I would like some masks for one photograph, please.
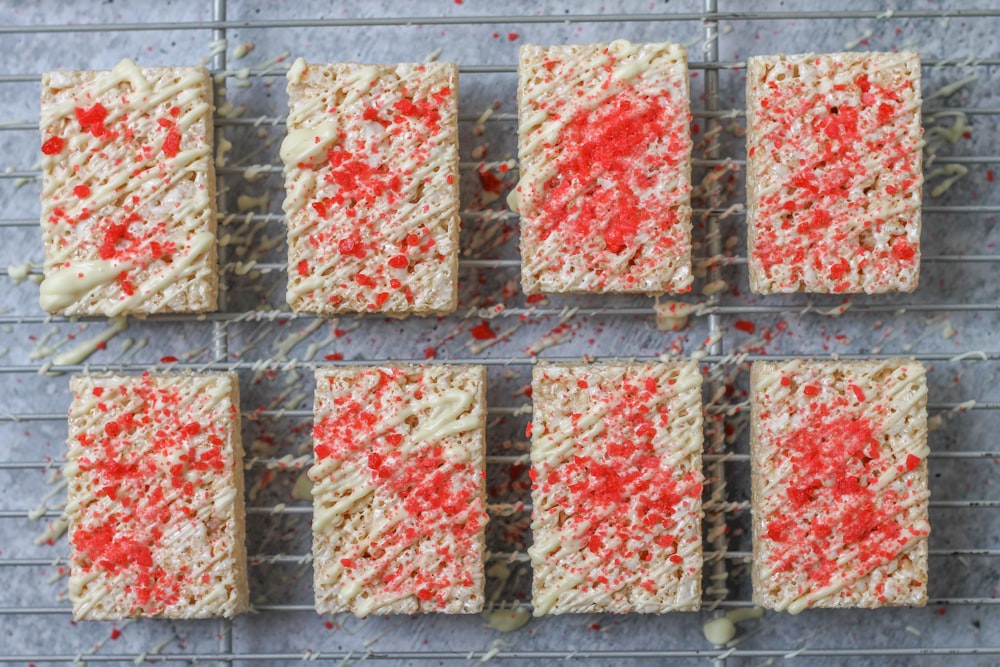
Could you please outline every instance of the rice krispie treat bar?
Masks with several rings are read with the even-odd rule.
[[[299,58],[288,72],[289,113],[286,138],[280,150],[285,169],[288,260],[287,300],[294,311],[330,315],[347,312],[377,312],[395,315],[450,313],[457,304],[458,208],[457,92],[458,68],[454,63],[408,63],[392,65],[310,64]]]
[[[753,511],[753,601],[758,606],[796,613],[808,607],[876,607],[890,605],[920,606],[926,604],[928,514],[926,387],[925,370],[919,362],[895,359],[887,361],[839,362],[794,361],[753,363],[751,374],[751,448]]]
[[[41,91],[42,178],[41,225],[45,254],[45,276],[40,288],[40,305],[48,313],[64,315],[115,315],[211,311],[217,308],[218,282],[215,183],[212,149],[212,85],[207,69],[190,67],[139,67],[126,58],[110,71],[60,71],[43,73]]]
[[[70,383],[73,399],[69,415],[69,450],[65,472],[68,485],[67,513],[71,546],[69,591],[76,619],[103,620],[131,617],[203,618],[220,616],[229,617],[249,609],[244,535],[243,454],[240,432],[238,381],[233,372],[177,375],[86,375],[73,377]]]
[[[521,217],[522,287],[525,293],[612,292],[651,293],[688,291],[692,282],[691,249],[689,83],[685,48],[674,43],[633,44],[620,40],[608,44],[525,46],[520,49],[518,101],[520,182],[508,200]]]
[[[696,363],[655,364],[613,363],[570,365],[539,364],[534,368],[532,389],[534,413],[531,429],[533,545],[528,549],[533,567],[533,603],[535,615],[570,613],[652,613],[699,609],[701,599],[702,377]]]
[[[485,367],[445,365],[338,368],[317,370],[314,437],[315,464],[308,475],[314,483],[313,551],[315,603],[318,613],[352,612],[361,618],[370,614],[409,614],[421,612],[476,613],[484,608],[485,506]]]
[[[920,258],[922,165],[921,76],[919,55],[911,50],[894,53],[852,53],[761,56],[747,59],[747,206],[750,288],[760,294],[799,292],[838,293],[910,292],[917,288]]]

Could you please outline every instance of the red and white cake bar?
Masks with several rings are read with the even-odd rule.
[[[750,57],[747,66],[747,205],[750,287],[760,294],[798,292],[837,293],[913,292],[919,280],[922,169],[921,78],[919,54],[910,50],[895,53],[850,53]]]
[[[66,315],[106,315],[214,311],[217,307],[218,283],[215,186],[212,149],[212,87],[208,71],[201,67],[138,67],[127,58],[109,71],[58,71],[43,74],[41,96],[42,173],[41,224],[45,255],[45,276],[40,288],[40,304],[44,311]]]
[[[753,572],[753,602],[760,607],[797,612],[809,607],[876,607],[888,605],[920,606],[926,603],[928,514],[926,387],[925,370],[919,362],[899,360],[843,362],[754,362],[751,373],[751,448],[754,543]]]
[[[686,49],[674,43],[632,44],[620,39],[609,44],[525,46],[520,49],[518,102],[520,181],[508,201],[521,217],[522,286],[525,293],[612,292],[651,293],[688,291],[692,282],[691,249],[689,86]]]
[[[69,488],[67,508],[71,546],[69,591],[76,619],[100,620],[140,617],[199,618],[234,615],[249,609],[244,532],[243,475],[238,383],[235,374],[208,373],[195,375],[87,375],[71,378],[73,400],[69,415],[69,450],[65,473]]]
[[[477,613],[484,604],[485,511],[485,367],[447,365],[318,369],[316,375],[314,443],[315,463],[309,474],[314,484],[313,544],[315,605],[319,613],[351,612],[361,617],[373,614],[407,614],[420,612]]]
[[[528,549],[533,567],[533,603],[535,615],[570,613],[652,613],[699,609],[701,598],[702,546],[701,542],[702,434],[701,374],[696,363],[639,364],[634,362],[570,365],[539,364],[534,368],[532,389],[534,413],[531,429],[533,545]]]
[[[281,154],[285,167],[288,261],[287,301],[294,311],[329,315],[346,312],[378,312],[396,315],[449,313],[456,308],[459,217],[457,126],[457,65],[450,63],[379,65],[341,64],[315,65],[297,59],[288,73],[289,117]]]

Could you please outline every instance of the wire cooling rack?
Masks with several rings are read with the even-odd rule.
[[[1000,652],[997,587],[1000,552],[1000,474],[998,365],[1000,196],[994,193],[993,171],[1000,162],[995,70],[1000,8],[935,3],[865,7],[831,1],[821,13],[808,3],[621,2],[612,14],[599,2],[296,3],[220,1],[173,4],[77,3],[71,11],[56,1],[0,7],[0,34],[5,46],[0,74],[0,179],[3,277],[0,436],[0,664],[156,663],[286,664],[312,659],[427,664],[497,660],[642,664],[675,657],[741,666],[796,659],[808,664],[993,663]],[[308,491],[301,482],[308,458],[313,365],[392,361],[485,363],[489,370],[488,481],[491,513],[488,599],[493,610],[527,609],[530,575],[525,555],[530,511],[524,430],[530,417],[530,366],[538,359],[699,357],[706,375],[705,611],[661,616],[573,616],[535,620],[506,634],[486,617],[321,618],[311,610]],[[704,638],[701,624],[730,610],[750,607],[749,473],[745,401],[747,364],[755,359],[896,357],[913,356],[928,365],[931,396],[931,599],[927,608],[862,611],[819,610],[739,622],[735,641],[715,647]],[[447,318],[399,321],[368,317],[326,321],[293,316],[284,305],[280,167],[276,149],[283,132],[284,70],[298,54],[312,61],[411,61],[433,56],[460,62],[463,225],[459,313]],[[126,56],[147,64],[207,64],[216,76],[217,136],[224,299],[220,312],[202,316],[160,316],[119,326],[44,316],[33,284],[42,254],[37,225],[37,84],[44,69],[105,69]],[[66,541],[59,533],[64,491],[59,483],[70,372],[156,368],[240,371],[247,461],[248,540],[254,613],[230,621],[74,623],[64,596]],[[501,201],[516,179],[516,49],[520,44],[606,41],[620,37],[636,41],[676,41],[689,46],[695,141],[695,237],[699,281],[679,302],[626,297],[525,299],[517,287],[516,218]],[[919,48],[924,62],[925,193],[922,285],[914,295],[871,297],[755,297],[747,290],[742,202],[744,58],[752,54],[857,49]],[[668,318],[671,306],[688,314],[686,326]]]

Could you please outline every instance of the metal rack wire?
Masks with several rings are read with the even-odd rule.
[[[743,62],[720,60],[721,22],[1000,18],[1000,9],[831,11],[720,11],[715,0],[704,0],[703,11],[667,13],[319,18],[284,20],[227,20],[228,0],[211,0],[211,20],[183,22],[0,25],[0,35],[197,31],[219,42],[236,30],[277,30],[415,25],[436,26],[562,24],[603,24],[693,22],[702,24],[702,60],[693,57],[689,67],[701,75],[703,99],[692,115],[706,121],[706,134],[719,131],[722,120],[742,118],[742,109],[725,106],[720,96],[720,73],[741,71]],[[234,636],[232,620],[218,621],[215,649],[162,655],[135,652],[101,653],[93,658],[103,663],[149,662],[290,663],[308,659],[378,659],[401,662],[492,659],[557,660],[569,657],[595,660],[711,659],[722,665],[729,660],[797,656],[816,658],[863,657],[873,659],[999,655],[1000,645],[938,645],[887,648],[874,643],[815,648],[776,644],[763,647],[712,647],[696,636],[680,646],[661,649],[612,648],[600,650],[488,649],[472,646],[456,649],[432,642],[421,650],[323,650],[319,652],[246,650]],[[728,324],[737,317],[790,315],[835,308],[842,302],[798,297],[781,303],[757,303],[716,293],[699,302],[692,317],[703,322],[710,343],[701,350],[700,359],[706,365],[736,369],[753,360],[817,356],[813,354],[760,354],[728,349]],[[719,433],[707,443],[706,468],[713,485],[706,518],[710,546],[706,545],[706,572],[712,584],[723,582],[752,556],[746,549],[731,548],[721,529],[749,507],[746,501],[726,496],[726,475],[747,473],[748,455],[733,448]],[[179,315],[150,317],[150,324],[181,323],[212,329],[210,359],[170,364],[175,369],[256,371],[287,368],[289,360],[232,360],[230,324],[298,319],[295,314],[280,310],[228,309],[224,300],[220,312],[198,317]],[[745,257],[724,254],[720,229],[725,218],[743,213],[721,194],[707,193],[696,213],[704,222],[701,264],[710,283],[745,263]],[[983,298],[966,302],[948,299],[849,303],[847,317],[956,313],[984,318],[1000,310],[1000,299]],[[544,307],[510,304],[491,317],[538,322],[557,317],[592,318],[616,322],[652,319],[653,311],[649,306],[605,305],[595,299],[580,307]],[[4,383],[38,374],[143,369],[146,363],[104,362],[57,366],[40,363],[0,363]],[[961,364],[964,358],[991,365],[1000,362],[1000,348],[966,353],[895,350],[896,354],[844,353],[839,358],[890,357],[902,353],[932,364]],[[75,662],[77,655],[46,651],[43,643],[29,644],[18,651],[0,648],[0,664],[30,662],[38,664]],[[929,406],[932,414],[996,415],[1000,402],[979,395],[976,401],[936,400]],[[970,217],[1000,213],[1000,204],[925,205],[924,213],[950,216],[955,225],[975,224]],[[537,355],[503,354],[499,356],[452,355],[436,361],[484,364],[494,369],[531,366]],[[961,253],[926,253],[923,262],[963,267],[1000,265],[1000,254]],[[22,557],[5,549],[0,557],[0,578],[22,569],[65,566],[65,558]],[[930,458],[947,465],[970,460],[998,461],[1000,453],[980,444],[976,449],[935,449]],[[985,547],[937,548],[932,540],[931,559],[1000,558],[994,535]],[[977,512],[1000,508],[1000,498],[975,497],[959,499],[931,499],[932,509]],[[738,168],[746,162],[709,141],[694,165],[699,168]],[[72,321],[30,311],[0,314],[0,326],[18,328],[47,324],[68,324]],[[0,618],[70,615],[66,605],[0,605]],[[997,594],[976,596],[934,596],[929,604],[936,607],[989,608],[1000,604]],[[0,414],[0,424],[57,424],[66,418],[63,413],[37,410]],[[925,68],[974,67],[984,72],[1000,64],[1000,58],[964,58],[924,59]],[[487,269],[516,274],[517,258],[463,258],[463,273]],[[312,413],[304,409],[261,409],[245,415],[246,420],[287,420],[307,424]],[[251,567],[308,564],[308,554],[258,553],[250,558]],[[252,503],[247,510],[252,517],[309,515],[311,507]],[[0,461],[0,472],[52,470],[59,462],[27,457]],[[221,138],[230,129],[266,124],[280,127],[285,120],[280,116],[263,119],[218,117],[215,122]],[[747,595],[727,593],[723,584],[720,595],[709,595],[706,602],[712,609],[750,607]],[[515,65],[461,63],[461,76],[516,73]],[[311,604],[257,604],[260,615],[311,614]],[[965,165],[1000,165],[1000,155],[960,155],[947,157],[949,163]],[[245,167],[219,167],[221,217],[226,216],[225,182],[245,174]],[[976,117],[1000,117],[1000,107],[960,105],[946,110]],[[229,69],[224,49],[211,56],[211,69],[222,77],[238,77],[241,72]],[[23,216],[0,219],[1,229],[30,231],[39,222]],[[530,503],[493,502],[490,509],[497,515],[530,512]],[[3,122],[0,110],[0,134],[35,132],[36,125],[26,121]],[[491,418],[524,415],[528,404],[490,406]],[[504,467],[525,462],[524,454],[491,453],[487,463]],[[513,214],[467,210],[462,214],[465,221],[513,219]],[[0,85],[37,82],[38,73],[0,73]],[[0,181],[37,178],[39,171],[20,167],[0,174]],[[249,68],[246,79],[270,79],[284,74],[279,67]],[[0,510],[0,521],[23,519],[32,511],[26,507]],[[256,469],[285,465],[275,457],[255,457],[248,463]],[[516,115],[497,112],[485,123],[514,125]],[[254,265],[261,272],[280,273],[286,266],[272,261]],[[491,553],[493,560],[523,560],[524,553]],[[279,222],[275,214],[249,214],[253,222]],[[57,519],[60,510],[47,508],[34,516]],[[295,368],[309,369],[317,363],[293,357]],[[302,456],[290,467],[299,471],[309,464]],[[480,168],[476,162],[462,164],[464,174]],[[217,107],[225,102],[223,86],[218,86]],[[462,114],[461,123],[477,122],[478,116]],[[280,165],[271,163],[263,171],[280,173]],[[655,360],[659,353],[636,356]],[[349,363],[332,359],[323,365]]]

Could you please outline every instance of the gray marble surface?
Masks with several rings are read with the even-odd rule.
[[[816,355],[889,353],[929,355],[931,401],[942,423],[930,436],[932,500],[955,505],[932,507],[930,596],[936,600],[983,599],[980,604],[935,603],[924,609],[808,612],[796,617],[773,613],[741,624],[730,665],[770,665],[801,649],[834,649],[831,655],[797,657],[797,664],[996,664],[997,656],[851,656],[866,649],[1000,647],[1000,621],[995,611],[999,555],[971,555],[970,550],[1000,550],[1000,520],[995,507],[967,507],[967,501],[1000,501],[1000,460],[975,452],[998,452],[999,411],[986,408],[953,413],[947,407],[970,400],[1000,403],[996,361],[949,360],[970,350],[997,354],[1000,197],[992,179],[1000,164],[998,129],[999,108],[996,67],[976,64],[975,58],[996,57],[1000,18],[905,18],[890,10],[946,11],[974,3],[856,3],[827,1],[825,11],[873,9],[886,15],[860,19],[729,17],[719,22],[718,59],[732,63],[758,53],[917,48],[927,60],[948,61],[924,70],[926,136],[966,123],[925,165],[930,188],[942,180],[935,168],[959,162],[969,171],[938,198],[926,195],[921,286],[913,296],[856,297],[840,318],[823,314],[844,299],[750,296],[743,264],[723,268],[722,348],[727,352]],[[280,168],[258,179],[243,168],[275,164],[283,127],[272,122],[285,111],[283,68],[297,55],[315,61],[411,62],[432,55],[468,66],[500,66],[465,70],[460,79],[462,181],[466,259],[516,259],[517,225],[501,202],[485,203],[473,151],[510,186],[517,172],[500,173],[496,165],[515,156],[516,53],[523,43],[671,40],[687,45],[693,65],[705,59],[705,27],[699,19],[610,21],[617,11],[663,17],[702,12],[701,2],[599,1],[258,2],[222,0],[235,27],[227,29],[226,99],[256,124],[225,124],[224,135],[233,145],[221,176],[230,262],[257,260],[264,268],[226,273],[229,314],[283,309],[284,273],[267,266],[283,261]],[[289,360],[301,365],[268,373],[240,370],[244,410],[311,407],[312,375],[303,365],[340,354],[346,360],[421,358],[432,347],[438,359],[482,359],[491,362],[489,400],[494,407],[524,406],[530,348],[560,325],[565,331],[541,357],[690,355],[704,349],[709,317],[698,315],[680,332],[659,331],[650,298],[552,298],[528,318],[502,314],[491,323],[496,332],[517,329],[477,355],[469,329],[481,322],[473,309],[501,302],[510,310],[524,306],[513,267],[461,269],[461,313],[442,319],[343,318],[325,323],[309,318],[230,322],[224,326],[196,320],[133,322],[88,362],[155,369],[168,354],[193,364]],[[65,492],[48,481],[64,452],[67,376],[36,372],[55,355],[105,330],[106,322],[43,322],[35,284],[0,276],[1,348],[2,413],[24,416],[51,413],[55,418],[0,422],[0,629],[0,660],[24,665],[33,656],[127,656],[157,651],[176,657],[228,651],[226,624],[217,622],[72,623],[57,565],[10,565],[16,559],[55,560],[68,554],[66,538],[38,546],[34,540],[58,514]],[[210,29],[116,30],[119,24],[211,20],[213,2],[19,2],[0,3],[0,26],[29,29],[0,35],[0,168],[1,228],[0,267],[43,259],[38,227],[26,222],[38,216],[38,183],[17,178],[37,168],[38,74],[46,69],[107,69],[126,55],[145,65],[210,64]],[[325,618],[313,614],[309,564],[263,562],[252,566],[252,600],[264,610],[234,620],[230,648],[237,654],[350,655],[355,659],[382,652],[471,653],[471,664],[489,650],[547,652],[546,665],[590,651],[712,651],[701,630],[711,611],[655,617],[572,616],[534,620],[515,633],[499,633],[480,617]],[[308,514],[264,512],[248,519],[250,554],[306,554],[309,546]],[[298,456],[308,448],[309,417],[301,414],[244,421],[244,439],[255,456]],[[261,508],[308,506],[291,493],[301,472],[254,465],[247,472],[248,503]],[[254,21],[403,17],[485,17],[469,23],[253,27]],[[497,414],[489,429],[490,454],[524,453],[527,415]],[[488,469],[492,502],[528,500],[526,469],[496,462]],[[527,515],[497,516],[490,529],[491,550],[523,553]],[[744,105],[744,70],[733,66],[719,71],[719,108],[739,112]],[[721,12],[815,12],[819,2],[739,2],[719,0]],[[516,604],[527,592],[531,573],[515,562],[510,579],[489,584],[499,603]],[[721,120],[720,156],[745,160],[741,113]],[[749,499],[749,464],[736,459],[724,469],[731,501]],[[749,580],[741,560],[729,558],[729,603],[749,600]],[[723,176],[722,209],[743,201],[742,173],[736,164]],[[729,550],[750,549],[747,513],[731,514]],[[743,218],[738,212],[720,222],[722,239],[737,238],[734,255],[745,256]],[[705,110],[705,68],[692,67],[692,109]],[[738,406],[747,368],[731,361],[723,365]],[[104,31],[34,32],[32,26],[95,23],[107,26]],[[537,22],[509,18],[591,14],[593,21]],[[735,454],[748,451],[740,413],[733,416]],[[696,156],[705,155],[707,120],[696,116]],[[241,197],[263,197],[252,220],[240,211]],[[591,660],[592,664],[649,664],[635,657]],[[47,502],[51,516],[30,520],[26,511]],[[735,312],[744,307],[789,306],[785,312]],[[496,112],[479,133],[473,120],[490,107]],[[217,360],[213,334],[222,334],[228,356]],[[709,226],[699,217],[694,240],[704,244]],[[702,302],[703,278],[684,301]],[[737,320],[754,322],[754,335],[733,327]],[[945,96],[934,93],[965,78],[968,82]],[[603,311],[560,315],[570,305]],[[253,44],[251,53],[235,59],[240,44]],[[52,469],[9,465],[45,461]]]

